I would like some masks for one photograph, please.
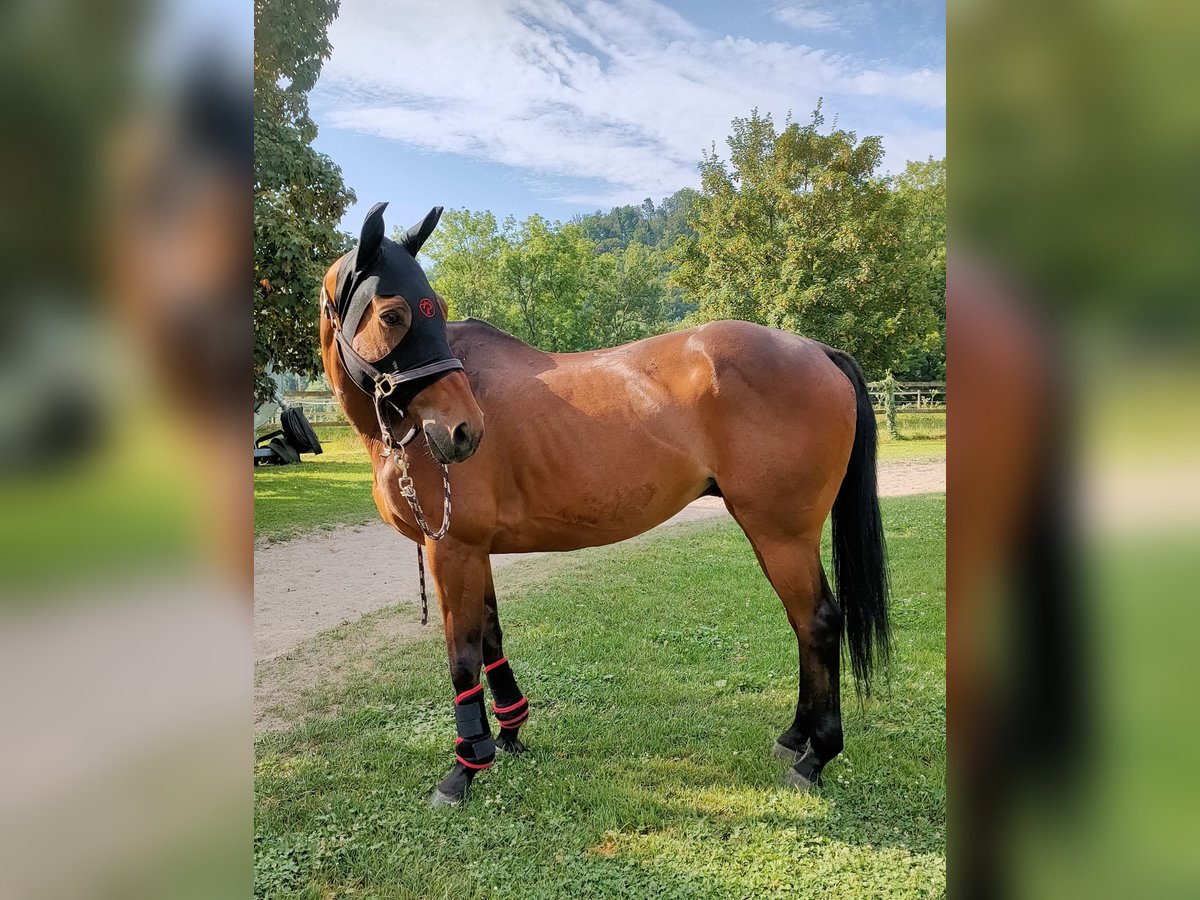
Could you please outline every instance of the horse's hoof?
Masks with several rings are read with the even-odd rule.
[[[528,749],[518,737],[509,738],[500,736],[496,738],[495,742],[497,749],[510,754],[519,755],[523,753]]]
[[[466,792],[456,795],[448,794],[439,789],[435,789],[428,804],[433,808],[454,807],[461,806],[464,802],[466,798]]]
[[[785,780],[789,786],[802,793],[807,793],[816,789],[818,785],[794,769],[788,769],[785,775]]]
[[[801,759],[806,749],[796,750],[792,749],[776,741],[772,749],[772,755],[777,758],[791,765],[793,765]]]

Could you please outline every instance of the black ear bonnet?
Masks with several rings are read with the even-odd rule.
[[[435,228],[443,210],[436,206],[422,222],[410,229],[398,243],[385,236],[383,214],[388,203],[376,203],[367,214],[356,250],[344,259],[337,274],[333,304],[336,311],[336,339],[344,366],[365,393],[385,395],[402,413],[417,394],[452,371],[464,368],[449,348],[443,311],[415,255]],[[400,296],[411,306],[411,326],[397,346],[381,360],[368,362],[350,345],[370,301],[377,296]]]

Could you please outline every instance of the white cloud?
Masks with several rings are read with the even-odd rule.
[[[927,69],[883,72],[830,52],[792,44],[707,35],[655,0],[570,4],[554,0],[473,0],[455,3],[398,4],[392,0],[343,0],[340,16],[329,32],[334,49],[313,100],[319,123],[383,137],[416,149],[457,154],[509,166],[530,175],[593,179],[602,187],[563,199],[632,200],[665,195],[685,185],[697,185],[699,152],[728,133],[730,120],[756,107],[781,119],[790,108],[803,116],[822,95],[831,111],[882,104],[901,134],[884,133],[886,145],[916,142],[928,128],[908,128],[896,108],[908,106],[925,121],[944,106],[944,73]]]
[[[770,13],[775,20],[798,31],[807,32],[815,32],[836,31],[840,30],[840,24],[836,17],[830,13],[808,4],[777,4],[771,8]]]

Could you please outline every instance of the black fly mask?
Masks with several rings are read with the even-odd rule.
[[[441,464],[443,487],[443,513],[441,527],[435,532],[427,523],[410,476],[404,447],[420,430],[415,425],[398,441],[392,433],[388,404],[403,417],[413,398],[434,382],[464,367],[449,348],[442,308],[415,257],[440,220],[443,207],[434,207],[421,223],[409,229],[399,242],[386,238],[383,215],[388,203],[376,203],[366,215],[356,250],[345,257],[337,272],[333,298],[324,297],[323,309],[329,313],[341,362],[353,381],[373,399],[386,455],[394,460],[399,472],[399,489],[425,536],[437,542],[449,530],[451,511],[450,482],[445,462]],[[367,361],[353,348],[352,341],[373,298],[382,296],[403,298],[410,308],[410,326],[397,345],[378,361]],[[421,589],[422,625],[428,621],[421,542],[417,546]]]
[[[375,203],[365,218],[357,248],[344,259],[337,273],[335,295],[331,300],[336,313],[333,319],[336,340],[343,366],[360,388],[380,402],[385,398],[403,415],[414,397],[431,384],[463,366],[450,350],[441,306],[415,256],[441,219],[443,207],[434,207],[421,223],[410,228],[399,242],[386,238],[383,215],[388,203]],[[370,301],[377,296],[401,296],[411,308],[411,325],[399,343],[382,359],[368,362],[350,346]]]

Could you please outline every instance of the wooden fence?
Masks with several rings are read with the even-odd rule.
[[[946,383],[942,381],[898,382],[893,382],[895,405],[898,412],[919,412],[935,414],[946,414]],[[868,386],[871,395],[873,405],[877,411],[882,411],[886,404],[886,381],[870,382]]]
[[[894,382],[894,394],[897,413],[916,412],[945,415],[946,411],[946,383],[942,381],[922,381],[918,382]],[[318,424],[347,424],[342,409],[330,391],[284,391],[283,396],[284,406],[300,406],[309,421]],[[885,381],[868,383],[874,407],[880,412],[885,408]],[[278,421],[278,414],[271,420],[273,425]]]
[[[308,420],[315,424],[347,424],[342,408],[331,391],[282,391],[283,407],[299,406]],[[271,421],[271,425],[278,422],[279,415],[277,411]]]

